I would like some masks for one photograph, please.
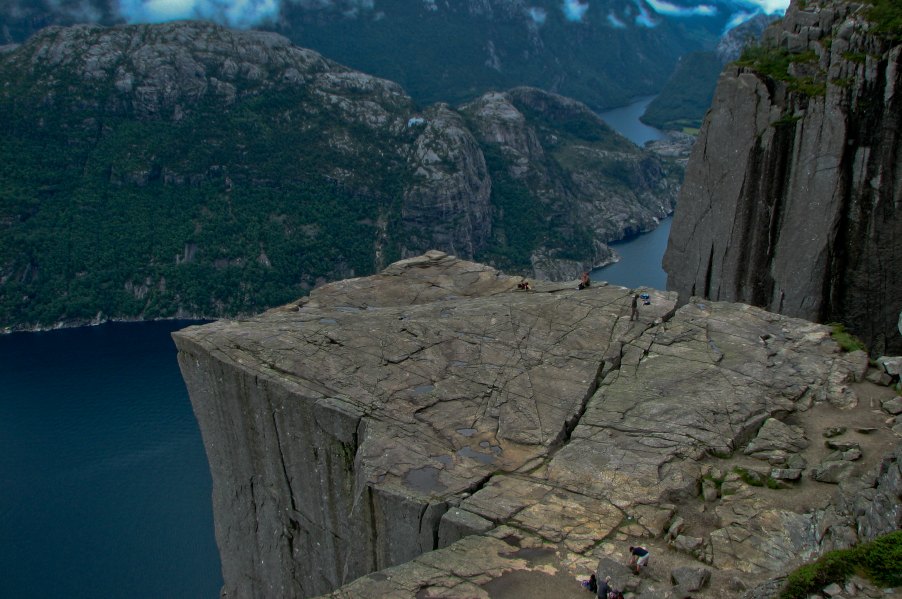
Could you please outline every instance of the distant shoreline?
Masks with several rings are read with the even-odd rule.
[[[85,328],[115,323],[144,323],[170,321],[212,321],[224,318],[237,318],[243,315],[237,315],[230,317],[215,317],[191,315],[180,315],[172,317],[144,318],[132,318],[116,317],[87,320],[59,321],[51,325],[35,325],[31,326],[17,325],[0,327],[0,335],[9,335],[17,333],[41,333],[80,328]]]

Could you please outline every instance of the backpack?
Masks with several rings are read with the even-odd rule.
[[[624,594],[620,591],[614,590],[610,590],[607,595],[608,599],[624,599]]]

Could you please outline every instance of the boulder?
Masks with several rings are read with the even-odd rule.
[[[700,558],[704,552],[705,542],[703,538],[680,534],[678,534],[671,544],[672,547],[677,550]]]
[[[671,571],[671,581],[672,583],[689,591],[699,591],[707,584],[711,577],[711,573],[710,569],[702,567],[688,567],[685,566],[676,568]]]
[[[777,480],[781,480],[796,481],[800,479],[802,471],[801,469],[787,468],[773,468],[770,473],[770,477]]]
[[[837,484],[847,479],[851,473],[852,465],[849,461],[825,461],[816,466],[811,472],[811,478],[819,482],[833,484]]]
[[[639,585],[639,580],[633,573],[627,564],[605,556],[599,560],[596,569],[596,575],[599,580],[604,580],[606,576],[610,576],[611,580],[609,584],[614,588],[625,592],[630,591],[634,591]]]
[[[887,374],[898,379],[902,373],[902,356],[883,356],[877,359],[877,362]]]
[[[808,447],[809,443],[804,434],[804,430],[800,427],[786,424],[775,418],[769,418],[763,424],[755,438],[748,445],[744,451],[748,455],[760,459],[767,459],[772,456],[796,453]]]
[[[868,371],[865,379],[875,384],[883,386],[888,386],[892,383],[893,379],[886,371],[873,368]]]
[[[882,402],[881,407],[887,412],[893,415],[897,415],[902,414],[902,397],[898,396],[896,397]]]
[[[847,451],[853,449],[860,449],[859,443],[852,441],[837,441],[832,439],[825,441],[825,446],[829,449],[838,451],[842,452]]]
[[[846,427],[840,426],[828,427],[823,433],[823,436],[827,438],[831,438],[842,435],[847,431]]]

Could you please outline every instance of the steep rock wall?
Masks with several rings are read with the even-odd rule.
[[[676,294],[649,290],[649,304],[640,304],[638,320],[630,319],[632,290],[600,284],[576,291],[574,282],[534,281],[532,291],[517,290],[518,278],[437,252],[395,263],[378,275],[328,284],[296,302],[251,318],[192,327],[174,334],[181,366],[201,428],[212,472],[215,527],[227,597],[309,596],[334,590],[334,597],[506,597],[496,590],[536,582],[536,595],[570,584],[602,559],[614,562],[638,596],[661,595],[660,579],[627,579],[625,548],[631,543],[651,546],[659,572],[704,561],[711,566],[711,588],[697,595],[701,599],[736,595],[737,578],[745,585],[776,575],[824,552],[898,526],[898,458],[880,461],[899,441],[888,414],[894,391],[861,382],[869,365],[864,352],[841,353],[827,327],[738,304],[694,301],[676,310]],[[848,430],[833,442],[854,449],[848,459],[822,442],[826,429],[840,422]],[[831,498],[837,482],[849,500]]]
[[[766,32],[762,43],[768,57],[789,61],[785,73],[777,73],[751,60],[726,67],[689,163],[664,260],[669,289],[679,291],[682,300],[692,295],[721,300],[746,302],[785,314],[824,322],[840,320],[866,341],[874,352],[901,349],[894,327],[902,302],[902,151],[899,129],[902,112],[901,45],[875,33],[863,7],[836,0],[791,5],[783,21]]]

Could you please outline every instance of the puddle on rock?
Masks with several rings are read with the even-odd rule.
[[[405,475],[403,480],[406,485],[415,490],[425,493],[439,492],[444,491],[447,487],[438,480],[440,470],[433,466],[425,466],[420,468],[409,470]]]
[[[469,447],[465,447],[457,451],[458,456],[474,459],[484,464],[493,464],[496,459],[494,455],[490,455],[478,452]]]

